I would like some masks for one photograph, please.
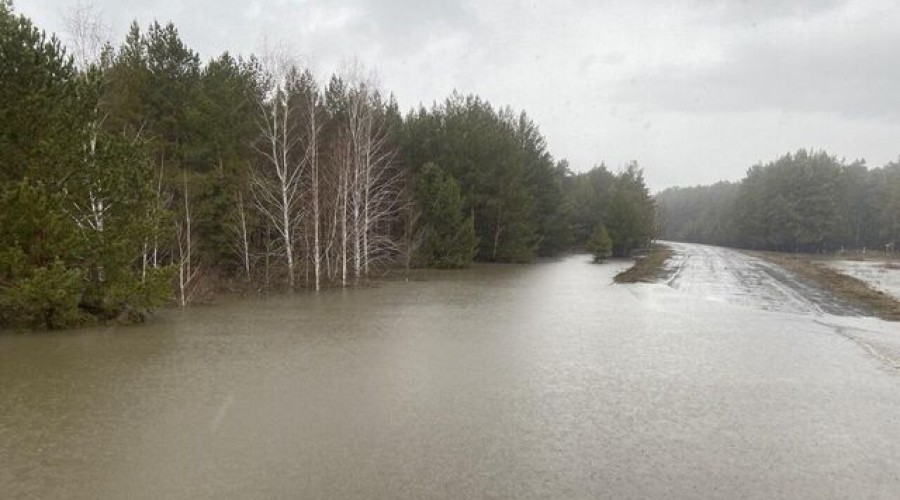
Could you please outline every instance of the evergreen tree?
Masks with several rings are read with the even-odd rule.
[[[148,273],[135,266],[160,214],[149,209],[156,204],[147,188],[142,151],[136,143],[97,129],[101,78],[96,67],[79,74],[54,38],[49,40],[24,17],[16,17],[5,2],[0,5],[0,38],[2,45],[0,85],[10,105],[4,107],[4,119],[0,129],[0,170],[2,177],[0,200],[0,325],[58,328],[98,318],[107,319],[131,311],[131,319],[141,318],[143,310],[165,300],[167,276],[163,270]]]
[[[535,224],[538,241],[536,253],[542,256],[556,255],[572,244],[572,229],[563,195],[563,183],[567,170],[558,168],[546,147],[546,143],[537,126],[523,111],[519,116],[517,122],[516,134],[522,144],[528,182],[534,205]]]
[[[0,107],[0,181],[17,182],[26,177],[33,179],[47,179],[52,185],[51,189],[60,189],[69,172],[78,164],[82,136],[78,133],[91,108],[79,98],[79,87],[73,83],[77,78],[77,72],[70,58],[66,56],[60,42],[32,25],[30,20],[14,13],[9,2],[0,0]]]
[[[195,105],[191,118],[196,131],[192,138],[192,171],[189,184],[196,207],[197,233],[201,242],[201,252],[205,261],[216,264],[226,271],[236,271],[238,260],[234,258],[233,237],[229,227],[235,207],[241,200],[250,198],[248,160],[253,157],[252,146],[258,135],[257,104],[260,100],[257,78],[258,65],[255,60],[236,59],[226,53],[209,62],[202,70],[194,99]]]
[[[405,122],[402,147],[407,165],[423,165],[429,162],[438,164],[459,183],[466,210],[472,214],[479,242],[477,259],[488,261],[521,262],[531,260],[540,247],[551,250],[554,246],[547,236],[555,218],[559,219],[562,196],[552,183],[557,182],[551,159],[545,150],[544,143],[535,126],[523,115],[518,116],[508,109],[497,111],[488,103],[477,97],[454,94],[443,103],[430,110],[421,109],[408,115]]]
[[[655,205],[644,183],[642,172],[636,163],[632,163],[617,176],[613,193],[609,203],[607,226],[613,246],[612,255],[619,257],[628,257],[633,250],[649,245],[655,234]]]
[[[897,201],[900,197],[900,178],[896,164],[869,170],[861,159],[848,163],[822,151],[801,150],[778,158],[770,163],[752,166],[742,181],[690,188],[673,188],[656,195],[665,219],[663,237],[678,240],[731,245],[749,248],[796,252],[812,252],[833,251],[843,248],[885,248],[898,240],[896,225]]]
[[[586,172],[575,174],[568,172],[568,165],[564,160],[557,168],[564,169],[567,173],[563,178],[565,202],[568,206],[573,243],[577,246],[584,248],[597,226],[603,224],[607,221],[610,201],[617,178],[602,164]]]
[[[612,255],[612,241],[604,225],[599,225],[588,242],[587,249],[593,256],[595,262],[603,262],[604,259]]]
[[[415,263],[420,266],[442,268],[458,268],[470,265],[475,255],[477,244],[473,218],[464,214],[462,198],[456,181],[433,163],[428,163],[421,168],[416,186],[416,198],[421,210],[420,222],[421,242],[416,252]]]

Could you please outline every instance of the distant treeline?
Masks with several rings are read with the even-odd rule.
[[[205,63],[182,41],[174,25],[153,23],[144,31],[134,23],[120,46],[91,47],[90,22],[75,29],[76,60],[24,17],[15,14],[9,1],[0,2],[0,326],[59,327],[108,319],[139,320],[148,308],[174,301],[184,306],[224,286],[249,290],[286,290],[354,285],[391,266],[464,267],[473,261],[524,262],[585,244],[592,234],[606,229],[618,256],[647,244],[653,235],[655,208],[635,163],[614,174],[600,166],[579,175],[551,156],[537,126],[524,114],[497,108],[475,96],[453,95],[441,103],[402,115],[395,101],[355,68],[333,75],[323,83],[284,52],[238,59],[226,53]]]
[[[893,162],[883,167],[868,169],[863,161],[848,163],[822,151],[814,152],[799,150],[767,164],[753,166],[739,183],[722,182],[709,186],[667,189],[655,197],[661,211],[662,237],[667,239],[733,246],[745,248],[797,252],[827,252],[845,249],[896,249],[900,236],[900,162]]]

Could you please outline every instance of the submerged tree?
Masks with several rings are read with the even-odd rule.
[[[588,242],[587,246],[587,250],[593,255],[594,261],[602,263],[604,260],[612,255],[612,241],[604,225],[599,225]]]
[[[399,215],[403,186],[403,173],[397,162],[397,148],[390,133],[387,114],[389,110],[372,82],[354,75],[345,97],[346,110],[342,136],[345,142],[344,173],[348,187],[347,197],[350,205],[349,220],[352,249],[352,270],[355,281],[369,277],[370,269],[381,260],[391,258],[399,253],[399,240],[389,231]]]
[[[477,259],[486,261],[523,262],[532,259],[537,253],[548,254],[557,251],[566,244],[567,221],[562,218],[562,177],[545,147],[544,141],[537,128],[525,115],[518,115],[509,109],[496,110],[491,104],[477,97],[454,94],[444,102],[429,110],[422,108],[408,115],[404,123],[404,155],[407,164],[416,169],[430,162],[438,165],[458,183],[466,211],[472,215],[478,240]],[[414,179],[420,174],[414,171],[412,175]]]
[[[150,183],[149,167],[140,142],[99,130],[100,69],[94,68],[79,73],[56,40],[35,29],[27,19],[15,16],[7,3],[0,3],[0,41],[4,62],[0,71],[0,99],[13,105],[3,107],[0,122],[0,190],[0,242],[0,324],[56,328],[96,319],[111,319],[127,313],[127,319],[141,319],[144,309],[157,305],[169,296],[167,269],[144,273],[138,265],[145,240],[153,235],[164,214],[152,208],[157,204]]]
[[[0,223],[0,323],[58,326],[141,311],[175,294],[182,306],[196,296],[202,284],[239,285],[254,289],[347,286],[364,280],[402,258],[435,267],[461,267],[475,259],[517,263],[585,244],[598,223],[619,231],[629,210],[612,207],[613,193],[636,192],[604,168],[574,175],[564,162],[555,163],[537,126],[523,113],[496,107],[479,97],[454,94],[439,105],[401,116],[396,101],[358,70],[333,76],[326,86],[287,56],[262,62],[223,54],[205,63],[184,42],[173,24],[153,22],[144,30],[133,23],[121,45],[103,44],[103,27],[89,7],[77,10],[68,21],[78,65],[65,55],[59,43],[12,13],[11,2],[0,0],[0,100],[8,105],[0,107]]]
[[[649,245],[655,234],[656,225],[655,220],[655,205],[645,185],[642,172],[636,163],[632,163],[624,170],[618,174],[609,203],[606,226],[612,241],[612,255],[619,257],[628,257],[633,250]]]
[[[280,236],[280,249],[286,269],[288,291],[295,288],[297,260],[295,255],[299,239],[297,233],[301,225],[303,206],[303,177],[308,161],[302,141],[302,124],[300,116],[303,92],[310,92],[310,79],[288,60],[274,58],[266,73],[267,90],[263,101],[259,103],[261,132],[262,138],[257,150],[263,159],[257,169],[253,172],[252,181],[255,206],[268,220]]]
[[[418,239],[420,243],[417,249],[414,261],[417,266],[443,268],[458,268],[470,265],[475,255],[477,243],[472,216],[464,214],[462,197],[456,181],[433,163],[428,163],[420,170],[415,191],[417,204],[421,213]]]
[[[582,173],[570,173],[568,163],[564,160],[556,167],[565,172],[563,179],[563,188],[565,208],[571,229],[573,244],[579,247],[584,247],[597,227],[606,223],[610,200],[615,182],[615,175],[602,164]]]

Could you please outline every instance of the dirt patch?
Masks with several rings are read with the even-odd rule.
[[[668,272],[665,267],[665,263],[672,255],[672,250],[667,246],[660,244],[654,244],[645,254],[636,256],[635,264],[630,268],[620,273],[614,277],[614,282],[619,283],[624,283],[653,282],[665,278]]]
[[[900,321],[900,302],[888,295],[871,287],[862,280],[841,273],[828,267],[820,260],[813,256],[770,252],[753,252],[754,255],[774,263],[819,286],[829,291],[837,297],[859,308],[883,319],[893,321]]]

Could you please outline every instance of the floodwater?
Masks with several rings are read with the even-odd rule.
[[[380,282],[376,288],[246,300],[159,314],[149,325],[33,335],[0,335],[0,498],[184,498],[385,499],[470,498],[897,498],[900,494],[900,367],[892,353],[900,327],[870,318],[832,315],[822,310],[796,311],[765,310],[769,299],[741,293],[738,300],[676,288],[675,284],[613,285],[610,278],[628,264],[593,265],[585,255],[525,266],[477,266],[469,271],[416,273],[410,281]],[[678,250],[686,279],[703,267],[689,263],[705,250],[686,245]],[[704,280],[733,279],[727,269]]]
[[[888,260],[871,260],[857,261],[845,260],[825,261],[826,265],[842,273],[847,274],[863,281],[873,288],[900,300],[900,261],[895,258]]]

